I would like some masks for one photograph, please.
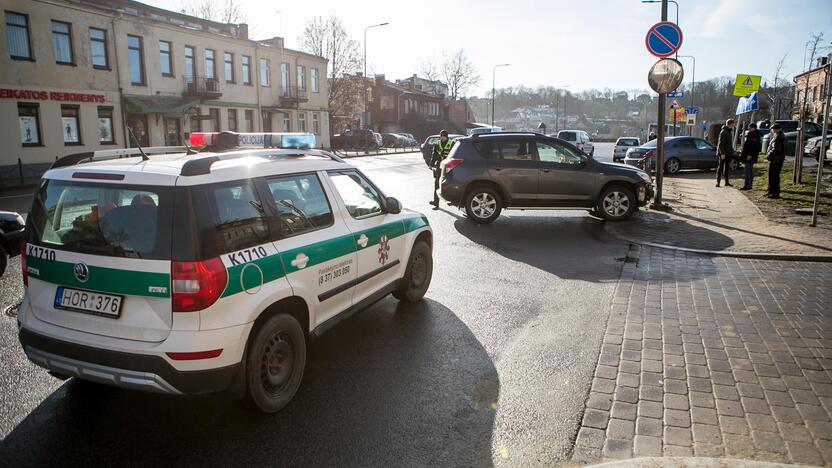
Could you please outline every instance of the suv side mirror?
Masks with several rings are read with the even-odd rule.
[[[385,207],[387,212],[391,214],[399,214],[402,210],[402,206],[399,200],[393,197],[387,197],[385,200]]]

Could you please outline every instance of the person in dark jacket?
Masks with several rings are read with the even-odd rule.
[[[728,119],[723,127],[722,127],[718,137],[717,150],[717,155],[719,159],[716,176],[716,187],[719,187],[721,178],[724,177],[725,182],[725,186],[729,187],[733,185],[730,182],[730,173],[729,164],[734,152],[733,143],[733,129],[735,122],[733,119]]]
[[[760,132],[758,131],[755,123],[751,123],[742,146],[741,157],[744,164],[745,181],[743,186],[739,190],[751,190],[753,182],[753,166],[758,160],[758,155],[762,147]]]
[[[772,136],[768,147],[766,159],[769,161],[768,182],[768,190],[765,196],[772,199],[780,199],[780,175],[785,158],[786,152],[786,139],[779,124],[776,123],[771,126],[771,132]]]
[[[433,201],[429,203],[433,205],[433,209],[437,211],[439,204],[439,199],[437,190],[439,189],[441,174],[441,163],[448,155],[454,143],[454,141],[449,140],[448,132],[445,130],[440,131],[440,139],[434,146],[429,166],[434,171],[434,182]]]

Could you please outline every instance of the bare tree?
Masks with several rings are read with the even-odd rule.
[[[180,11],[185,14],[208,20],[229,24],[237,24],[246,22],[241,5],[235,0],[182,0]]]
[[[784,68],[788,54],[787,52],[779,61],[776,67],[770,86],[763,90],[765,97],[769,104],[770,121],[778,120],[783,110],[788,108],[788,102],[791,98],[791,86],[789,81],[785,79]]]
[[[462,48],[449,57],[446,55],[442,68],[442,75],[449,89],[450,96],[453,100],[463,95],[471,88],[479,83],[480,77],[474,65],[469,60]]]
[[[805,60],[804,65],[804,70],[811,68],[811,65],[815,58],[817,53],[821,50],[826,48],[819,45],[823,39],[823,32],[819,33],[811,33],[809,41],[807,41],[804,59]]]
[[[431,59],[423,61],[420,67],[420,74],[425,78],[431,81],[435,81],[439,79],[440,75],[435,63],[435,60]]]
[[[363,66],[358,42],[350,37],[339,18],[334,15],[327,19],[316,17],[308,21],[303,31],[298,38],[300,49],[328,60],[328,69],[330,120],[336,116],[351,115],[359,110],[362,97],[363,79],[359,80],[354,74]]]

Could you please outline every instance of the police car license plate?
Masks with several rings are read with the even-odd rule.
[[[56,293],[54,304],[54,308],[80,312],[113,318],[119,318],[121,306],[123,300],[122,296],[111,295],[62,287],[58,287]]]

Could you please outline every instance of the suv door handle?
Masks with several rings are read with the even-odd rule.
[[[357,240],[357,244],[361,247],[363,248],[367,246],[369,240],[367,236],[366,235],[362,233],[360,237]]]
[[[541,172],[548,173],[550,172],[550,169],[540,169],[543,171]]]
[[[294,268],[302,269],[306,267],[310,258],[303,253],[298,253],[295,259],[290,262],[291,266],[296,267]]]

